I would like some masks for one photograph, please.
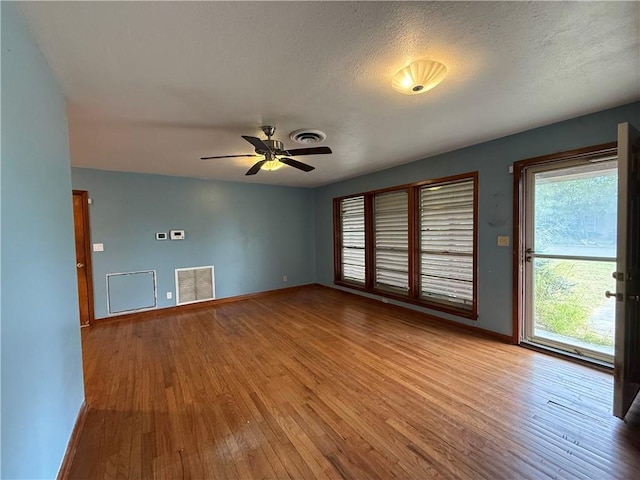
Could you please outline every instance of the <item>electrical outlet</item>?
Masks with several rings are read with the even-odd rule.
[[[168,299],[172,299],[172,292],[170,291],[169,290],[166,294],[166,298]]]
[[[287,282],[288,280],[288,279],[287,275],[283,275],[282,280],[283,282]]]

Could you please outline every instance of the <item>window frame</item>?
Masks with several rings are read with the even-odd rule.
[[[348,195],[333,198],[334,274],[334,284],[356,290],[412,304],[474,320],[478,319],[477,306],[478,277],[477,273],[478,245],[478,171],[433,179]],[[420,188],[424,186],[434,186],[461,182],[473,180],[473,298],[471,309],[459,308],[455,306],[420,298]],[[375,287],[375,270],[374,254],[375,249],[374,216],[374,199],[376,195],[393,192],[406,189],[408,193],[408,243],[409,257],[408,261],[409,287],[406,296]],[[341,202],[346,199],[360,196],[364,196],[365,242],[365,285],[342,279],[342,261]]]

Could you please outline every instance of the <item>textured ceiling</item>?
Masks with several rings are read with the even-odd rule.
[[[27,2],[19,5],[68,100],[71,159],[74,166],[298,186],[320,185],[393,166],[494,138],[640,99],[640,2],[470,2]],[[294,148],[287,134],[300,127],[324,130],[334,155],[297,157],[317,167],[307,174],[289,167],[245,178],[244,173],[253,162],[250,158],[201,161],[200,156],[251,153],[252,149],[239,135],[259,135],[262,123],[277,126],[276,138]],[[444,62],[450,72],[441,85],[423,95],[406,96],[390,89],[391,75],[411,61],[425,56]]]

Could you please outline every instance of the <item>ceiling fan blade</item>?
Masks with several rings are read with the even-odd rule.
[[[310,155],[323,154],[330,154],[333,152],[329,147],[323,146],[321,147],[314,147],[295,149],[287,150],[285,154],[292,156]]]
[[[298,169],[302,170],[306,172],[309,172],[315,169],[315,167],[311,166],[290,158],[283,157],[279,158],[281,162]]]
[[[260,139],[256,137],[246,136],[242,135],[243,140],[244,139],[250,143],[258,150],[266,151],[270,151],[269,147]]]
[[[260,170],[262,166],[267,160],[261,160],[255,164],[247,171],[245,175],[249,176],[250,175],[255,175]]]
[[[224,158],[228,158],[249,157],[256,157],[261,155],[251,154],[245,154],[243,155],[231,155],[219,156],[201,157],[201,160],[217,159]]]

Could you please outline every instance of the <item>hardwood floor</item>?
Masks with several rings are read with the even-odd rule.
[[[323,287],[308,288],[155,319],[99,325],[82,330],[88,414],[70,470],[70,479],[151,478],[183,479],[324,478],[367,479],[454,479],[636,479],[640,470],[640,409],[636,405],[626,424],[611,416],[612,375],[460,330],[432,323],[423,315]]]

